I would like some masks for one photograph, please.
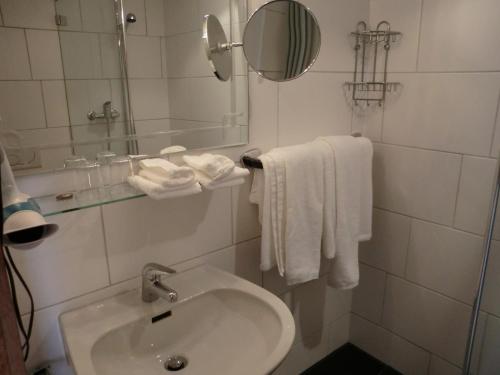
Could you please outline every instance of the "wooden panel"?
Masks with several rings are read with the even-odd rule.
[[[4,263],[3,251],[0,251],[0,375],[26,375],[26,371],[22,357],[20,340],[18,332],[17,324],[11,298],[10,291]]]

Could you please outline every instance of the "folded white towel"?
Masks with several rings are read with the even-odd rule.
[[[230,159],[224,155],[210,154],[205,153],[199,156],[191,156],[187,155],[183,156],[183,159],[186,164],[192,168],[204,173],[213,180],[216,180],[224,178],[230,174],[234,170],[235,166],[234,162]]]
[[[192,169],[185,166],[178,166],[164,159],[158,158],[154,158],[152,159],[144,159],[139,162],[139,166],[144,170],[149,172],[148,175],[156,174],[161,180],[161,184],[169,187],[182,186],[194,182],[195,177]],[[155,180],[159,183],[160,180]]]
[[[171,146],[164,148],[160,151],[160,155],[169,155],[167,154],[182,152],[188,150],[183,146],[178,145],[174,145],[172,146]]]
[[[248,176],[251,173],[246,169],[238,167],[235,167],[231,173],[224,178],[215,180],[212,179],[201,171],[195,170],[195,174],[196,178],[201,184],[201,185],[207,189],[212,190],[243,184],[245,182],[244,177]]]
[[[341,289],[349,289],[355,287],[359,282],[358,243],[361,238],[368,238],[371,234],[371,217],[372,213],[371,182],[372,145],[370,140],[348,136],[338,136],[321,138],[332,146],[335,164],[336,204],[337,216],[335,232],[336,251],[329,277],[329,282],[331,286]]]
[[[141,169],[139,172],[139,176],[140,176],[157,184],[170,191],[182,189],[189,187],[195,183],[195,177],[194,173],[190,178],[174,179],[170,179],[163,177],[149,169]]]
[[[196,194],[202,192],[201,187],[199,183],[193,183],[188,187],[183,189],[173,190],[168,190],[160,185],[153,182],[140,176],[134,175],[136,176],[129,176],[128,179],[129,184],[136,189],[143,192],[151,198],[156,200],[160,200],[169,198],[173,198]]]

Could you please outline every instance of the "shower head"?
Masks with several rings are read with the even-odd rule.
[[[135,23],[137,20],[136,15],[132,13],[128,13],[126,16],[126,22],[129,23]]]

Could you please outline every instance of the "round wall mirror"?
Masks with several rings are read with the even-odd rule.
[[[321,35],[318,23],[313,13],[303,5],[293,0],[274,0],[265,4],[255,11],[249,20],[245,29],[242,43],[228,43],[221,24],[215,16],[211,15],[205,16],[203,37],[207,55],[215,75],[222,80],[227,80],[231,76],[232,67],[231,48],[243,46],[245,56],[250,66],[260,75],[270,80],[281,82],[295,79],[309,70],[316,60],[319,53],[321,42]]]

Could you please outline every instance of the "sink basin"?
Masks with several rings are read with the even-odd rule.
[[[139,291],[128,292],[86,307],[62,314],[60,318],[61,328],[69,359],[78,375],[109,375],[124,374],[153,375],[174,373],[166,368],[172,363],[172,357],[179,356],[186,359],[181,370],[174,372],[181,375],[210,374],[224,375],[268,374],[279,365],[291,348],[295,332],[293,317],[287,307],[280,299],[263,289],[234,275],[209,266],[202,266],[165,278],[164,283],[178,292],[179,300],[173,304],[161,299],[152,303],[142,303]]]

